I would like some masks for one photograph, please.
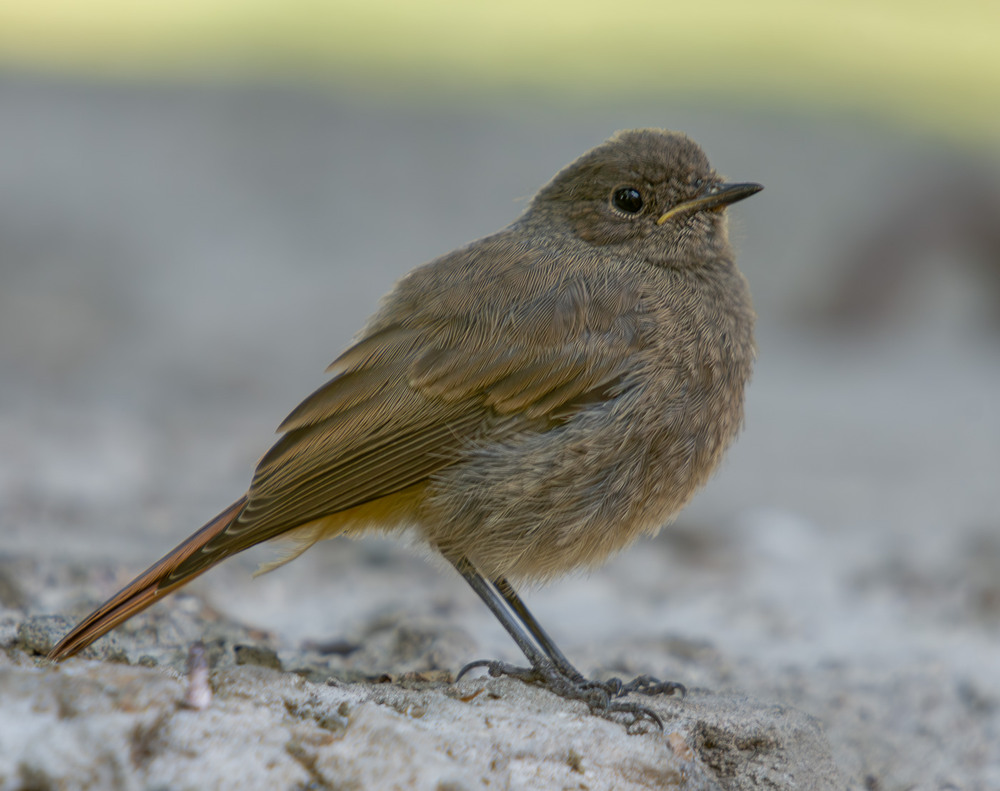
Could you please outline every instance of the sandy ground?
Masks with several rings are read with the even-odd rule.
[[[0,788],[511,788],[708,788],[1000,789],[1000,355],[997,280],[946,241],[911,250],[870,319],[825,320],[822,307],[888,220],[912,195],[937,194],[971,170],[994,187],[998,152],[959,152],[854,121],[673,105],[565,109],[518,101],[475,107],[406,103],[275,88],[113,86],[0,74],[0,678]],[[268,577],[249,579],[267,549],[234,559],[96,645],[88,657],[54,667],[36,658],[67,625],[240,494],[279,420],[311,389],[393,280],[412,266],[506,224],[555,170],[618,128],[649,125],[683,129],[703,144],[723,174],[764,183],[767,191],[733,210],[732,231],[760,311],[760,359],[749,395],[747,428],[719,474],[674,526],[595,571],[524,593],[529,605],[581,670],[599,675],[650,673],[686,684],[689,696],[650,701],[666,728],[635,734],[544,692],[504,678],[447,680],[464,662],[481,657],[519,658],[514,647],[460,578],[416,549],[386,539],[329,542]],[[184,707],[187,648],[198,638],[206,644],[214,699],[204,711]],[[851,292],[866,294],[864,271]]]

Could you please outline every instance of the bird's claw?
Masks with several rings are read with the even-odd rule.
[[[654,677],[647,675],[641,675],[626,683],[617,678],[613,678],[603,682],[595,682],[607,686],[610,690],[614,690],[612,694],[616,696],[634,693],[650,696],[659,695],[672,695],[677,694],[682,698],[686,693],[686,686],[677,682],[664,682]]]
[[[508,676],[524,682],[543,686],[561,697],[586,703],[592,714],[616,721],[616,715],[631,715],[625,726],[628,733],[636,733],[635,727],[644,721],[649,720],[662,730],[663,722],[660,716],[650,708],[631,702],[617,699],[632,693],[651,695],[685,693],[684,685],[674,682],[662,682],[646,674],[626,683],[617,678],[601,681],[590,680],[578,673],[566,672],[549,663],[531,667],[523,667],[499,661],[489,660],[478,660],[463,666],[456,677],[456,682],[472,669],[485,668],[491,677]]]

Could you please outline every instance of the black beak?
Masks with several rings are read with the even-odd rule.
[[[763,186],[756,183],[738,183],[736,184],[720,184],[713,187],[704,195],[694,199],[677,204],[659,217],[656,225],[661,225],[676,214],[698,211],[716,210],[749,197],[762,190]]]

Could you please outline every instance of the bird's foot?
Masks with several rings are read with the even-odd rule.
[[[529,683],[540,685],[563,698],[585,702],[592,713],[613,721],[620,721],[623,716],[627,732],[640,732],[637,727],[646,722],[653,722],[661,731],[664,727],[661,717],[650,708],[621,698],[631,693],[650,695],[685,693],[684,685],[674,682],[663,682],[645,675],[626,683],[617,678],[601,681],[590,680],[571,668],[561,669],[550,663],[540,664],[534,667],[522,667],[504,662],[489,660],[478,660],[465,665],[458,673],[456,681],[472,669],[484,667],[491,677],[507,676]]]
[[[617,678],[613,678],[602,682],[589,682],[601,685],[608,689],[609,693],[615,696],[626,695],[630,693],[636,693],[650,696],[661,695],[672,695],[676,694],[682,697],[687,693],[684,685],[677,682],[663,681],[648,675],[641,675],[626,683]]]

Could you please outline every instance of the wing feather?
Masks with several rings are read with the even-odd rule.
[[[486,441],[502,441],[520,432],[550,430],[587,404],[614,397],[621,391],[626,365],[640,338],[640,300],[609,280],[566,277],[564,268],[547,266],[542,254],[522,251],[495,254],[481,271],[457,271],[446,258],[406,277],[356,343],[330,366],[335,376],[301,403],[280,426],[283,436],[258,464],[245,509],[219,540],[251,545],[309,522],[382,498],[431,479],[435,472],[457,461],[468,447]],[[512,271],[520,267],[531,271],[521,280],[525,293],[491,290],[484,281],[518,282]],[[422,284],[425,278],[440,280],[444,267],[453,283]]]

